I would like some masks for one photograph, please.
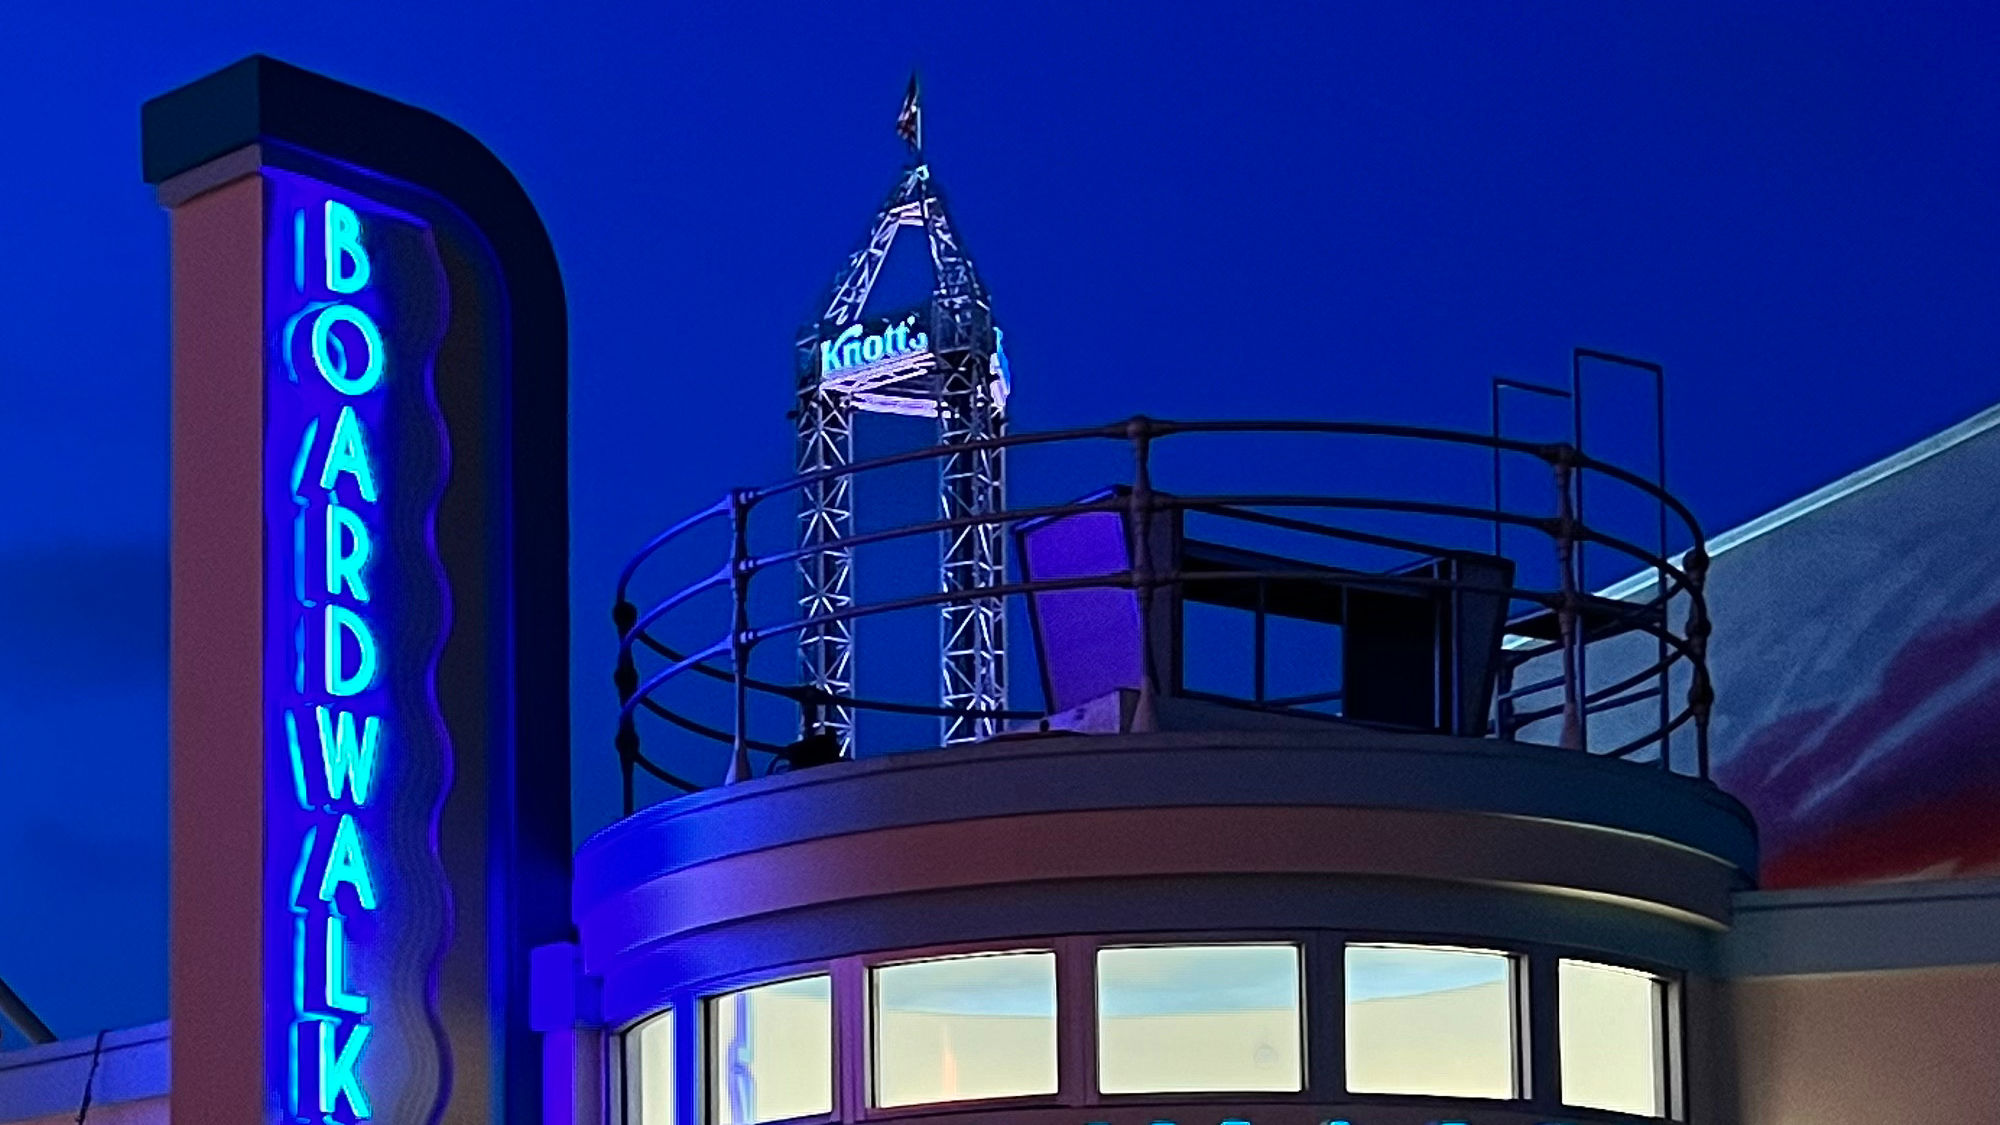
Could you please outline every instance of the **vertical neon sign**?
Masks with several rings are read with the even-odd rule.
[[[443,1053],[433,1006],[447,911],[436,845],[437,811],[450,776],[448,747],[435,704],[435,666],[448,611],[431,528],[444,475],[445,443],[430,384],[445,313],[440,265],[426,225],[406,214],[306,177],[266,170],[272,188],[267,222],[266,321],[273,351],[266,403],[266,605],[268,776],[274,779],[267,813],[266,862],[272,924],[287,931],[267,935],[267,1041],[273,1046],[274,1090],[288,1120],[317,1123],[431,1119],[442,1096]]]

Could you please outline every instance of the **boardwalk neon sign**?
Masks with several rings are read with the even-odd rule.
[[[265,314],[274,352],[266,399],[267,684],[273,777],[290,777],[291,793],[273,796],[266,851],[288,867],[273,925],[290,923],[269,987],[269,1025],[281,1029],[279,1091],[291,1121],[350,1123],[409,1115],[396,1096],[399,1076],[442,1068],[412,1061],[438,1049],[427,1011],[445,924],[435,840],[437,810],[448,776],[446,745],[434,704],[434,666],[447,615],[430,532],[444,464],[444,443],[429,388],[444,310],[435,252],[420,221],[305,177],[268,172],[272,186]]]

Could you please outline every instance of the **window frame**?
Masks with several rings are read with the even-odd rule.
[[[674,1072],[669,1101],[673,1125],[681,1125],[681,1069],[680,1065],[683,1005],[670,1002],[627,1024],[617,1031],[613,1039],[615,1050],[609,1051],[606,1058],[607,1086],[614,1094],[609,1100],[614,1110],[614,1120],[629,1125],[644,1125],[643,1119],[635,1110],[643,1111],[643,1099],[636,1096],[635,1086],[643,1080],[643,1067],[635,1065],[634,1056],[638,1049],[640,1035],[645,1028],[664,1018],[672,1019],[672,1031],[668,1038],[668,1058]]]
[[[707,984],[695,994],[699,1013],[696,1065],[700,1074],[695,1089],[699,1125],[722,1125],[715,1079],[717,1064],[717,1022],[714,1015],[716,1002],[744,991],[823,976],[828,979],[830,1052],[828,1082],[830,1109],[825,1113],[774,1119],[755,1125],[792,1125],[796,1123],[837,1123],[843,1121],[846,1112],[843,1079],[847,1048],[841,1014],[841,993],[838,962],[823,962],[770,970]]]
[[[1395,929],[1258,927],[1229,930],[1121,931],[947,943],[769,965],[687,982],[661,993],[656,1008],[620,1026],[603,1066],[615,1122],[640,1125],[629,1113],[627,1037],[669,1009],[675,1013],[675,1125],[719,1125],[715,1002],[738,991],[823,975],[830,983],[831,1072],[829,1113],[776,1120],[764,1125],[853,1125],[948,1113],[977,1113],[997,1110],[1223,1106],[1251,1100],[1268,1105],[1346,1105],[1358,1109],[1431,1107],[1448,1114],[1468,1103],[1535,1114],[1591,1116],[1615,1112],[1562,1103],[1559,965],[1567,959],[1647,974],[1662,983],[1664,1116],[1659,1121],[1687,1121],[1687,973],[1678,967],[1566,943],[1495,939],[1488,935]],[[1104,949],[1289,944],[1298,954],[1302,1089],[1297,1092],[1261,1091],[1101,1093],[1099,1067],[1098,954]],[[1030,952],[1055,954],[1057,1092],[888,1107],[873,1106],[876,1071],[873,971],[877,967],[978,955]],[[1467,950],[1508,956],[1514,979],[1511,1047],[1516,1097],[1506,1099],[1351,1091],[1347,1085],[1346,949],[1353,944]]]
[[[1514,943],[1484,941],[1476,937],[1429,935],[1414,938],[1406,934],[1379,935],[1357,931],[1328,931],[1340,968],[1339,989],[1334,998],[1341,1031],[1341,1052],[1334,1064],[1339,1072],[1339,1095],[1358,1104],[1406,1103],[1412,1099],[1443,1105],[1470,1102],[1493,1106],[1532,1106],[1536,1101],[1533,1071],[1534,961],[1538,954]],[[1508,1046],[1512,1091],[1509,1097],[1491,1098],[1460,1094],[1429,1094],[1417,1092],[1358,1091],[1352,1089],[1348,1055],[1347,950],[1354,946],[1411,948],[1503,956],[1508,964],[1509,1038]]]
[[[1024,940],[997,945],[990,943],[965,943],[849,959],[858,972],[859,1024],[859,1097],[856,1101],[855,1121],[869,1121],[952,1112],[1013,1108],[1031,1105],[1063,1105],[1068,1067],[1065,1041],[1073,1032],[1065,1026],[1064,945],[1074,946],[1077,939],[1065,938],[1049,941]],[[1055,989],[1054,1010],[1056,1089],[1050,1092],[883,1106],[876,1104],[877,1064],[880,1057],[876,1023],[875,969],[901,965],[989,956],[1032,953],[1051,954]]]
[[[1686,1121],[1688,1092],[1685,1077],[1686,1053],[1685,972],[1623,958],[1610,958],[1584,950],[1557,948],[1550,952],[1550,1041],[1547,1048],[1555,1055],[1557,1080],[1549,1100],[1567,1113],[1616,1114],[1636,1120]],[[1662,1112],[1658,1116],[1632,1115],[1606,1108],[1570,1104],[1565,1097],[1560,1076],[1562,1047],[1560,967],[1565,960],[1649,977],[1658,984],[1654,1015],[1660,1046],[1655,1058],[1655,1092]]]
[[[1194,931],[1174,934],[1092,935],[1083,956],[1088,985],[1084,998],[1087,1008],[1079,1022],[1088,1038],[1089,1054],[1084,1061],[1086,1105],[1195,1104],[1241,1103],[1246,1097],[1273,1104],[1313,1104],[1317,1073],[1315,1043],[1319,1041],[1313,1021],[1314,945],[1320,934],[1307,931]],[[1218,946],[1268,946],[1290,945],[1298,955],[1298,1027],[1301,1088],[1297,1091],[1245,1090],[1106,1093],[1102,1088],[1100,1038],[1098,955],[1106,949],[1213,947]]]

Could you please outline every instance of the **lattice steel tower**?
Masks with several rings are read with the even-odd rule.
[[[877,214],[869,235],[838,274],[821,318],[799,338],[798,469],[804,475],[852,463],[856,413],[877,413],[936,418],[940,446],[967,446],[1005,434],[1009,375],[987,290],[962,243],[922,151],[921,115],[914,78],[897,125],[911,152],[911,162]],[[998,730],[996,712],[1006,707],[1004,606],[1001,599],[967,594],[941,607],[941,704],[951,712],[941,719],[941,740],[947,744],[983,738]],[[809,620],[846,609],[853,604],[853,503],[848,476],[838,476],[806,487],[801,500],[800,605]],[[855,681],[854,635],[850,621],[812,623],[801,634],[800,651],[804,682],[825,695],[817,723],[838,738],[844,756],[852,753],[854,710],[840,701],[852,695]],[[1005,451],[972,447],[947,455],[940,474],[940,514],[946,521],[996,513],[1004,507]],[[963,594],[1000,585],[1005,577],[1004,536],[997,522],[948,529],[940,533],[941,591]],[[866,318],[864,309],[898,235],[919,228],[927,241],[933,276],[931,295],[922,305],[882,317]]]

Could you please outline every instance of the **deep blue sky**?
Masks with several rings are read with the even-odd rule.
[[[35,3],[10,9],[0,91],[7,157],[0,164],[0,478],[8,482],[0,559],[0,971],[67,1036],[165,1015],[166,223],[138,174],[137,105],[146,98],[259,50],[439,111],[477,134],[513,167],[547,218],[571,293],[573,580],[578,831],[599,827],[616,812],[608,681],[610,580],[637,542],[730,485],[779,477],[788,466],[791,338],[895,176],[901,153],[890,126],[910,67],[925,71],[930,152],[1009,331],[1019,428],[1095,422],[1126,416],[1332,415],[1483,427],[1489,374],[1563,379],[1573,343],[1663,360],[1671,371],[1674,485],[1714,531],[1741,521],[2000,400],[2000,81],[2000,17],[1985,5],[1396,5],[1202,6],[1011,5],[982,15],[966,6],[446,5],[400,0],[390,5]]]

